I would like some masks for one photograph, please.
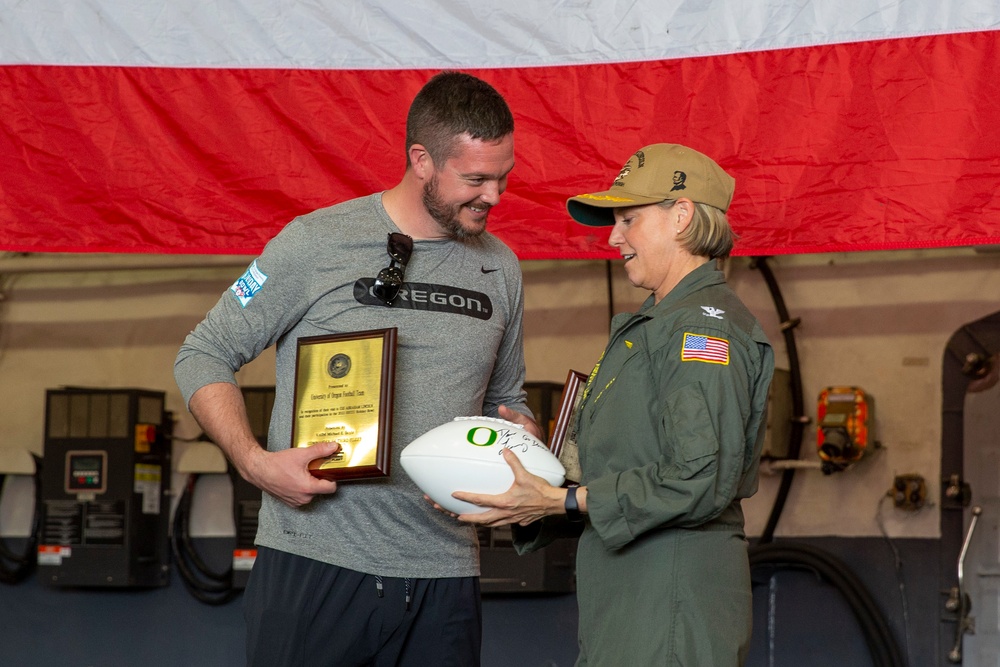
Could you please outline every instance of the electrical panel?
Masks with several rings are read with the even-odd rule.
[[[37,552],[38,575],[42,582],[59,586],[154,587],[169,584],[169,508],[171,419],[165,409],[165,393],[139,389],[108,389],[68,388],[47,390],[44,453],[41,477],[42,521]]]
[[[775,368],[768,396],[767,419],[764,444],[761,455],[762,459],[787,459],[790,455],[791,436],[793,417],[793,407],[790,370]]]
[[[921,509],[927,501],[927,487],[925,479],[921,475],[915,473],[896,475],[888,494],[893,500],[894,506],[899,509],[910,511],[915,511]]]

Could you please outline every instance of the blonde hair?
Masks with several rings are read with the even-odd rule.
[[[682,247],[693,255],[707,257],[711,259],[719,259],[728,257],[734,246],[737,237],[730,226],[725,212],[711,205],[695,202],[692,219],[685,230],[678,235],[678,241]],[[677,200],[666,200],[658,204],[666,209],[671,209]]]

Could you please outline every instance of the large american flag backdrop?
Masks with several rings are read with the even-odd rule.
[[[253,254],[296,214],[392,186],[404,170],[404,114],[414,93],[441,68],[469,71],[490,81],[508,98],[516,117],[516,165],[507,194],[492,214],[490,228],[524,259],[613,257],[604,230],[579,227],[565,214],[565,197],[605,186],[634,149],[655,142],[683,143],[715,157],[738,181],[730,218],[740,235],[736,254],[757,255],[994,244],[1000,242],[1000,8],[996,0],[564,0],[553,2],[530,0],[170,0],[0,0],[0,251],[43,252],[202,253]]]

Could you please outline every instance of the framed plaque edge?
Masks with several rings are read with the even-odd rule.
[[[577,397],[588,377],[586,374],[571,369],[568,373],[561,396],[559,408],[548,445],[551,452],[558,458],[561,453],[570,424],[575,415],[575,406],[577,402]]]

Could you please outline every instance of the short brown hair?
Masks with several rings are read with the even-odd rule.
[[[487,82],[468,74],[455,71],[445,71],[436,75],[426,83],[414,99],[407,114],[406,135],[406,150],[415,144],[424,145],[435,164],[441,165],[451,156],[455,139],[465,134],[472,138],[487,141],[497,141],[512,133],[514,128],[513,116],[504,98]]]

